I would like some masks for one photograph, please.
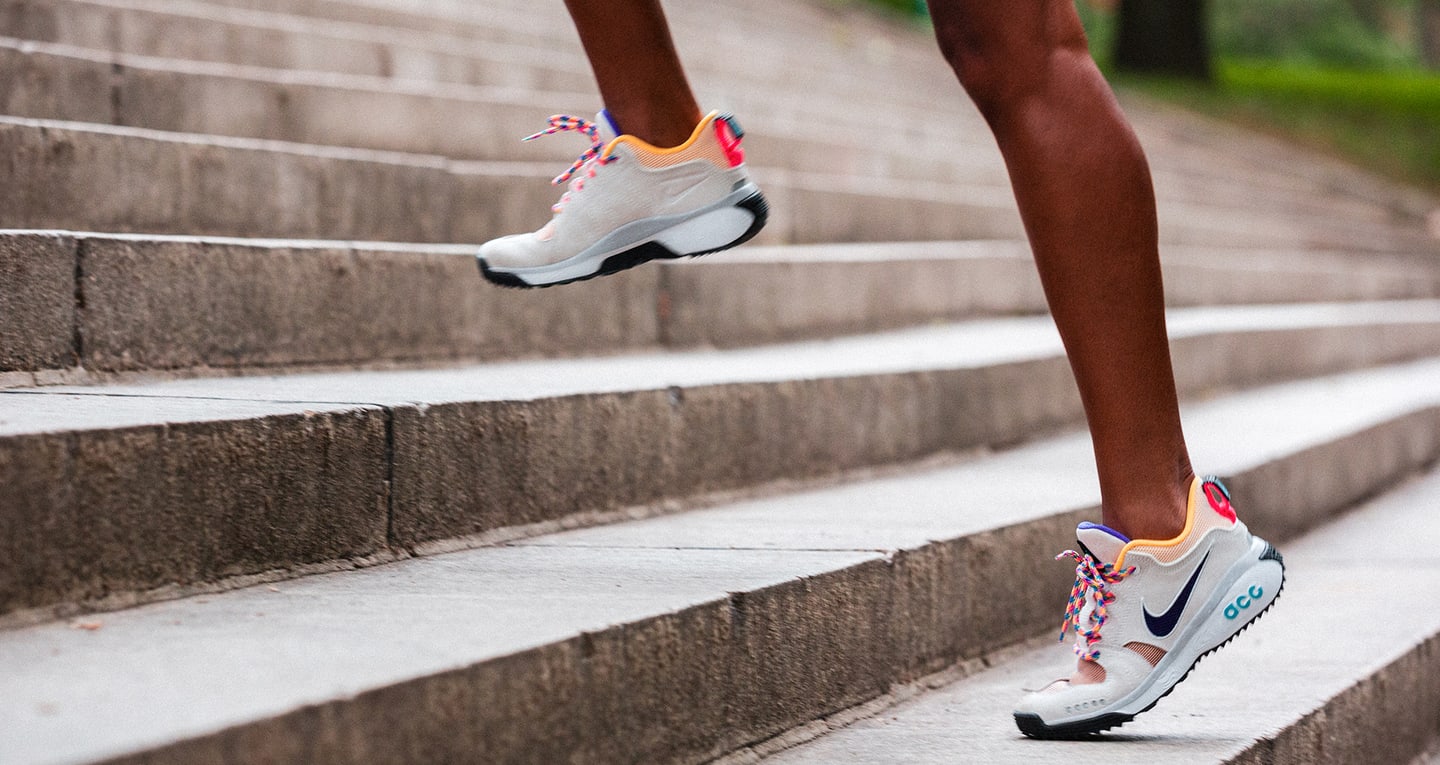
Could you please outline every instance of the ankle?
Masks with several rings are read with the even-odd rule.
[[[634,136],[658,148],[671,148],[682,145],[688,140],[703,117],[697,106],[675,109],[659,109],[628,107],[623,105],[618,107],[607,107],[619,130],[626,134]]]
[[[1104,524],[1132,539],[1164,541],[1176,538],[1183,532],[1187,521],[1190,488],[1194,478],[1193,474],[1181,476],[1181,481],[1169,487],[1158,495],[1138,496],[1127,501],[1106,502],[1103,511]]]

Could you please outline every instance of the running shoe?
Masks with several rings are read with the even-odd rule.
[[[536,232],[503,237],[483,244],[477,256],[483,276],[497,284],[516,287],[541,287],[578,281],[627,269],[648,261],[706,254],[739,245],[757,234],[767,219],[768,203],[745,169],[741,127],[732,116],[713,112],[706,116],[683,145],[659,149],[632,135],[621,134],[607,112],[602,110],[594,121],[563,115],[551,116],[548,128],[525,140],[563,132],[576,131],[590,138],[591,146],[553,184],[570,186],[553,208],[553,219]]]
[[[1169,541],[1132,540],[1102,525],[1082,522],[1077,531],[1080,552],[1069,550],[1057,557],[1077,560],[1076,580],[1066,611],[1061,640],[1073,629],[1079,662],[1075,673],[1023,698],[1013,715],[1022,734],[1038,738],[1068,738],[1097,733],[1132,720],[1172,690],[1204,656],[1227,643],[1271,606],[1284,584],[1283,559],[1273,546],[1252,534],[1236,516],[1227,488],[1213,476],[1191,484],[1185,530]]]

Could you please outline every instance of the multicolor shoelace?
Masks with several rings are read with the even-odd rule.
[[[1056,556],[1057,561],[1069,556],[1076,561],[1076,579],[1067,604],[1060,640],[1064,641],[1069,631],[1073,628],[1077,635],[1085,639],[1084,649],[1076,641],[1075,652],[1082,660],[1097,661],[1101,652],[1091,647],[1100,640],[1100,632],[1108,617],[1108,605],[1116,598],[1109,586],[1121,581],[1136,570],[1133,566],[1117,572],[1111,564],[1099,562],[1089,554],[1082,554],[1072,550],[1067,550]],[[1082,613],[1087,602],[1093,598],[1096,604],[1090,618],[1093,627],[1082,625]]]
[[[548,128],[522,139],[525,143],[547,135],[552,135],[563,132],[580,132],[587,136],[592,142],[591,146],[579,156],[569,169],[551,181],[553,185],[560,185],[571,179],[579,170],[592,160],[601,165],[616,161],[617,157],[600,157],[604,145],[599,136],[599,125],[587,119],[565,115],[554,115],[548,118]],[[593,177],[594,168],[592,167],[587,177]]]

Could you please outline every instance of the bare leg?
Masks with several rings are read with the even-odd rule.
[[[1108,86],[1092,62],[1072,0],[929,0],[940,48],[992,128],[1005,159],[1048,300],[1078,382],[1096,453],[1106,524],[1136,538],[1167,539],[1181,532],[1192,471],[1181,428],[1164,316],[1154,197],[1146,159]]]
[[[576,26],[595,75],[604,103],[622,130],[659,147],[676,146],[686,141],[703,117],[692,93],[675,49],[659,0],[566,0],[567,8]]]
[[[929,0],[941,49],[991,126],[1005,158],[1048,299],[1076,375],[1094,443],[1107,525],[1137,538],[1167,539],[1181,531],[1192,470],[1182,434],[1165,325],[1153,191],[1145,158],[1111,92],[1091,60],[1072,0]],[[609,108],[626,131],[662,146],[682,142],[701,117],[677,57],[658,0],[566,0]]]

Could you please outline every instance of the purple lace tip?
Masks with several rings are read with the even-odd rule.
[[[600,111],[600,115],[608,126],[613,134],[617,136],[624,135],[620,129],[618,124],[611,113],[605,108]]]
[[[1132,540],[1129,537],[1113,529],[1103,525],[1086,521],[1078,525],[1078,530],[1088,530],[1090,529],[1102,531],[1109,534],[1123,542],[1128,543]]]

